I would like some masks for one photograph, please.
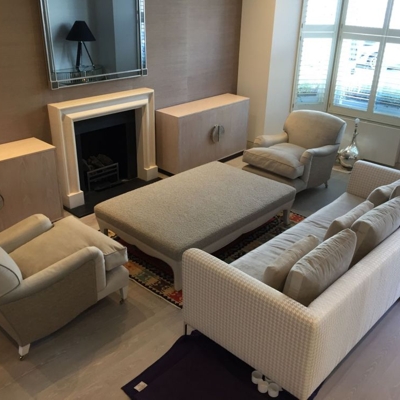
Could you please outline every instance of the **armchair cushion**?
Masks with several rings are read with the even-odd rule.
[[[18,267],[9,255],[0,247],[0,297],[10,292],[16,288],[21,282],[23,280],[22,275]]]
[[[243,161],[254,166],[291,179],[295,179],[303,175],[304,170],[304,166],[300,161],[300,159],[306,149],[302,147],[287,143],[281,143],[268,148],[256,147],[245,151],[243,157]]]
[[[20,247],[10,254],[20,269],[24,278],[28,277],[58,262],[81,249],[91,246],[97,247],[104,255],[105,269],[108,271],[120,265],[124,264],[127,260],[126,248],[120,244],[101,233],[89,227],[71,215],[55,223],[53,228]]]

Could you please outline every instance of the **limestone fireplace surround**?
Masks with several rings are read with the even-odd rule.
[[[84,194],[80,186],[75,137],[74,122],[130,110],[134,110],[136,123],[136,138],[138,178],[148,181],[159,177],[155,156],[154,90],[146,88],[132,90],[56,103],[48,104],[49,119],[53,144],[56,148],[58,174],[61,193],[64,206],[70,209],[77,207],[85,203]]]

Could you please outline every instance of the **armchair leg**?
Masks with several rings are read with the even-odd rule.
[[[128,293],[128,285],[124,287],[119,290],[121,298],[120,303],[121,304],[123,304],[127,297]]]
[[[323,184],[325,184],[325,188],[328,188],[328,181],[327,181]]]
[[[24,358],[26,354],[27,355],[29,351],[30,347],[30,344],[28,344],[24,346],[19,346],[19,350],[18,350],[19,352],[21,362]]]

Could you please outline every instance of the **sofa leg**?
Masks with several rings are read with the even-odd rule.
[[[109,232],[108,228],[104,228],[102,231],[104,235],[109,236]]]
[[[18,350],[19,352],[21,362],[24,358],[26,354],[27,355],[29,351],[30,347],[30,344],[28,344],[24,346],[19,346],[19,350]]]
[[[187,336],[188,332],[188,326],[185,322],[184,324],[184,335]]]
[[[121,298],[120,300],[120,304],[123,304],[127,297],[128,293],[128,286],[126,286],[124,287],[119,290]]]

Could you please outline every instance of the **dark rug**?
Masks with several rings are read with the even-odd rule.
[[[261,394],[251,380],[251,374],[254,369],[197,331],[193,331],[191,335],[180,337],[168,352],[136,378],[121,388],[132,400],[164,400],[168,399],[179,400],[259,400],[271,398],[268,394]],[[277,400],[293,400],[297,398],[284,390],[278,394]],[[318,392],[318,388],[308,400],[314,399]]]
[[[136,246],[131,245],[116,237],[114,237],[128,248],[128,253],[129,261],[125,265],[129,272],[131,279],[161,297],[173,304],[181,308],[183,303],[182,291],[176,291],[173,286],[173,274],[171,268],[164,262],[148,255],[139,250]],[[289,226],[285,226],[282,221],[282,215],[277,215],[263,225],[250,232],[244,234],[234,241],[221,249],[215,252],[214,256],[228,263],[230,263],[257,247],[271,239],[287,229],[302,221],[305,217],[291,212]]]

